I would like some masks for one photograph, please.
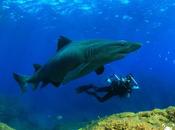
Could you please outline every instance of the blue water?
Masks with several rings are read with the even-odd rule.
[[[83,123],[114,113],[129,111],[135,111],[149,110],[155,108],[163,108],[171,105],[175,105],[175,93],[174,89],[175,85],[175,16],[175,0],[37,0],[1,0],[0,3],[0,90],[0,121],[8,124],[18,130],[73,130],[84,125]],[[56,89],[52,85],[48,85],[46,88],[40,89],[34,92],[31,90],[22,95],[18,85],[12,76],[13,71],[23,74],[33,74],[33,69],[32,65],[35,63],[43,64],[56,53],[57,39],[61,34],[73,40],[100,39],[110,39],[136,41],[143,43],[143,47],[136,52],[129,55],[125,58],[107,65],[103,75],[98,76],[94,73],[73,81]],[[104,103],[99,103],[96,99],[85,94],[76,95],[75,88],[80,85],[92,83],[100,85],[103,84],[105,79],[113,73],[123,76],[129,73],[133,73],[139,84],[141,89],[133,92],[130,98],[126,98],[122,99],[115,97]],[[61,128],[53,129],[56,125]]]

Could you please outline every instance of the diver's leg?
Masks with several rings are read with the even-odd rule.
[[[77,88],[76,89],[77,93],[81,93],[86,91],[90,89],[94,89],[94,91],[97,87],[91,84],[87,85],[84,85]]]
[[[87,91],[85,92],[89,95],[93,95],[92,96],[96,97],[96,99],[100,102],[104,102],[109,99],[113,96],[113,94],[109,92],[105,95],[102,97],[100,97],[97,93],[89,91]]]
[[[100,98],[102,99],[98,100],[101,102],[104,102],[112,97],[113,97],[113,93],[109,92],[107,94]]]
[[[111,88],[110,86],[100,87],[98,87],[92,84],[88,85],[86,85],[78,87],[77,90],[83,90],[83,92],[91,89],[91,91],[98,92],[108,92],[112,89]]]
[[[109,92],[110,91],[110,87],[108,86],[104,87],[99,87],[94,90],[97,92]]]

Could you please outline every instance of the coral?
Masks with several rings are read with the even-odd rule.
[[[0,123],[0,130],[16,130],[12,128],[11,128],[5,124],[4,123]]]
[[[151,111],[139,112],[137,113],[127,112],[119,114],[114,114],[110,116],[102,118],[96,121],[91,122],[90,124],[83,128],[78,129],[81,130],[164,130],[168,128],[171,128],[171,130],[175,130],[175,107],[169,107],[166,109],[155,109]]]
[[[1,121],[8,124],[13,120],[24,115],[25,113],[23,108],[19,102],[17,97],[4,96],[0,95],[0,121]]]

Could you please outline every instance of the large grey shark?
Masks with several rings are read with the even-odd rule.
[[[70,81],[78,78],[88,74],[91,72],[95,71],[98,75],[102,74],[104,70],[104,65],[109,63],[123,58],[128,54],[135,51],[141,47],[141,44],[136,42],[131,42],[120,40],[122,41],[102,40],[93,40],[77,41],[73,41],[63,36],[61,36],[58,40],[57,52],[54,57],[51,58],[46,64],[42,66],[37,64],[34,64],[35,71],[33,75],[31,76],[25,76],[14,73],[13,75],[15,79],[19,84],[22,92],[25,92],[28,84],[32,84],[33,86],[33,90],[37,88],[40,82],[42,82],[41,88],[42,87],[43,87],[50,83],[57,87],[62,83],[64,84]]]

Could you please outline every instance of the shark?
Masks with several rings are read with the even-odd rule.
[[[114,61],[119,60],[123,58],[128,55],[128,54],[137,50],[141,47],[141,43],[137,42],[131,42],[123,40],[108,40],[98,39],[77,41],[73,41],[70,39],[64,36],[60,36],[58,40],[57,48],[56,53],[54,56],[49,59],[47,63],[43,65],[37,64],[33,65],[35,70],[32,76],[25,75],[21,75],[13,72],[13,76],[19,85],[22,92],[26,92],[28,84],[32,84],[32,86],[33,90],[37,89],[39,85],[41,88],[46,86],[51,83],[54,87],[59,87],[62,83],[63,85],[71,81],[79,78],[88,74],[92,72],[94,72],[98,75],[104,74],[103,73],[105,69],[105,65]]]

